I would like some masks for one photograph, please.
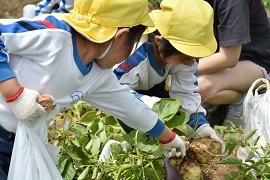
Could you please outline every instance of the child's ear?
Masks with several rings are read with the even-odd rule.
[[[114,38],[116,39],[121,38],[121,36],[127,33],[129,33],[129,28],[122,28],[118,30]]]
[[[157,35],[154,37],[155,42],[157,43],[161,41],[162,39],[162,37]]]

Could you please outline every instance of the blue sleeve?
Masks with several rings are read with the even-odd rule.
[[[37,7],[35,13],[36,16],[43,14],[50,14],[54,11],[53,10],[60,8],[59,7],[60,0],[54,1],[56,0],[51,1],[53,0],[44,0],[40,2],[37,5]]]
[[[197,113],[194,113],[190,115],[190,120],[189,118],[188,124],[193,128],[197,127],[196,128],[204,124],[209,124],[209,123],[205,118],[203,113],[201,112]]]
[[[5,51],[5,46],[2,40],[0,40],[0,82],[4,81],[11,78],[15,77],[14,73],[13,72],[10,68],[8,62],[8,55]],[[0,37],[1,35],[1,27],[0,29]]]
[[[165,127],[165,125],[159,118],[156,124],[150,131],[146,132],[146,133],[155,138],[159,136],[163,131]]]
[[[140,100],[143,95],[141,94],[139,94],[135,92],[131,93],[139,100],[142,101]]]
[[[132,69],[138,67],[140,63],[144,61],[148,58],[149,54],[154,54],[150,51],[152,50],[149,48],[149,43],[145,43],[139,47],[134,53],[125,60],[119,64],[117,68],[114,69],[114,72],[118,79],[119,81],[123,75],[129,73]]]

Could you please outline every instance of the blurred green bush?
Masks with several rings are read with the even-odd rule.
[[[264,5],[267,10],[270,10],[270,0],[263,0]]]

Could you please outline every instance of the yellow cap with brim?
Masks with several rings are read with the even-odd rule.
[[[113,37],[116,33],[119,27],[130,27],[139,25],[143,25],[147,27],[155,27],[149,15],[148,10],[148,0],[74,0],[74,8],[68,13],[58,13],[52,14],[56,17],[65,21],[78,32],[91,41],[98,43],[102,43],[107,41]]]
[[[214,36],[213,25],[213,9],[208,3],[203,0],[163,0],[161,3],[161,10],[153,10],[150,15],[154,23],[156,28],[162,36],[166,39],[179,51],[187,55],[194,57],[205,57],[215,53],[217,48],[217,44],[216,40]],[[145,32],[153,32],[154,28],[148,28]]]

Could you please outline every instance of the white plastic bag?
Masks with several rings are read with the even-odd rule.
[[[110,158],[111,156],[111,149],[110,145],[114,143],[119,144],[122,146],[124,151],[127,152],[127,148],[125,144],[115,140],[109,140],[105,145],[99,157],[99,161],[103,161],[104,162]]]
[[[49,144],[45,144],[47,136],[49,123],[53,117],[59,110],[59,106],[56,106],[54,110],[47,110],[47,113],[29,126],[26,125],[20,121],[18,123],[14,145],[11,160],[8,176],[8,180],[61,180],[63,179],[55,164],[56,159],[60,149],[57,147]]]
[[[261,149],[261,147],[265,147],[266,143],[270,143],[270,86],[269,81],[263,78],[260,78],[253,82],[247,93],[246,97],[243,104],[243,115],[245,126],[244,130],[245,134],[245,135],[250,131],[256,129],[257,129],[256,133],[249,139],[249,143],[250,142],[259,136],[261,137],[257,143],[257,150],[261,153],[263,153]],[[243,160],[245,160],[247,157],[250,151],[249,147],[244,148],[240,147],[239,148],[237,152],[237,157]],[[266,92],[264,93],[259,93],[260,90],[266,90]],[[259,158],[256,156],[252,159],[256,160]]]

